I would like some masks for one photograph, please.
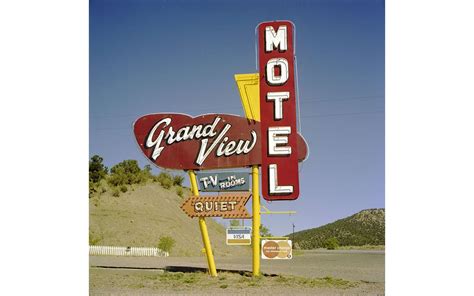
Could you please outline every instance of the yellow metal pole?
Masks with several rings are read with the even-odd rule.
[[[199,224],[201,232],[203,242],[206,253],[208,263],[209,271],[212,277],[216,277],[217,275],[216,268],[213,255],[210,241],[207,228],[206,222],[204,217],[199,217]],[[193,170],[188,171],[190,179],[191,185],[192,194],[199,197],[199,193],[195,174]]]
[[[260,205],[259,188],[258,165],[254,165],[252,168],[252,213],[253,217],[252,218],[252,225],[253,237],[252,241],[253,245],[253,276],[260,276],[260,226],[261,222],[260,215]]]

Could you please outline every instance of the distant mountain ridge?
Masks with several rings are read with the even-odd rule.
[[[336,238],[340,246],[351,246],[374,245],[385,245],[385,209],[381,208],[379,209],[369,209],[363,210],[353,215],[322,226],[297,232],[293,235],[291,234],[286,235],[293,239],[293,243],[299,248],[304,249],[312,249],[325,247],[325,242],[332,237]]]

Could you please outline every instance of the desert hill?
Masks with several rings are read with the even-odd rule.
[[[191,194],[189,189],[185,188],[181,198],[177,193],[176,186],[166,189],[157,182],[150,181],[143,184],[127,185],[128,190],[118,196],[113,196],[113,190],[104,184],[102,189],[92,194],[89,200],[89,243],[97,245],[149,247],[157,247],[160,236],[172,236],[177,243],[169,254],[172,256],[205,256],[201,251],[203,246],[197,218],[191,219],[179,207],[183,200]],[[215,256],[250,255],[250,248],[245,246],[227,246],[225,242],[225,227],[208,217],[206,221]]]
[[[322,226],[297,232],[294,235],[294,241],[295,245],[302,249],[312,249],[325,247],[329,238],[336,238],[339,246],[351,246],[374,245],[385,245],[385,209],[371,209],[363,210],[353,215]],[[292,233],[286,236],[292,237]]]

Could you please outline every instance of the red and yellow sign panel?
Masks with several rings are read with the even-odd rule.
[[[298,150],[298,138],[296,122],[296,102],[294,56],[294,27],[290,21],[262,22],[258,27],[258,43],[260,82],[260,113],[262,141],[262,194],[266,200],[293,200],[299,198]]]

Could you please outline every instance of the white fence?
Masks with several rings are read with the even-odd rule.
[[[169,253],[161,250],[157,248],[137,247],[128,247],[106,246],[89,246],[89,255],[101,255],[124,256],[141,256],[164,257],[168,257]]]

